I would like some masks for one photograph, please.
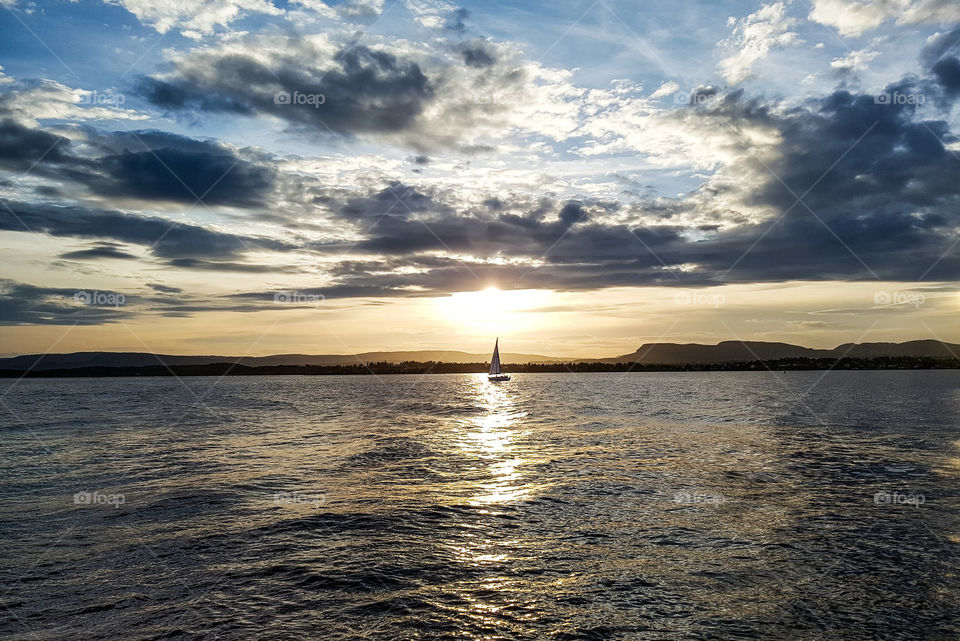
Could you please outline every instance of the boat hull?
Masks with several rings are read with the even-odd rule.
[[[492,382],[509,381],[511,376],[505,374],[501,374],[497,375],[488,375],[488,381]]]

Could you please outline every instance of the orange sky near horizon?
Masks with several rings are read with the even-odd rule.
[[[8,355],[86,351],[130,351],[193,355],[348,354],[372,351],[443,349],[481,353],[489,352],[494,337],[499,336],[505,352],[567,357],[608,357],[632,352],[645,342],[714,343],[726,340],[778,341],[829,349],[845,342],[899,342],[923,338],[960,342],[960,332],[955,322],[960,309],[960,296],[947,284],[862,283],[834,282],[806,282],[763,285],[733,285],[704,289],[650,288],[617,288],[585,292],[554,292],[542,290],[501,291],[494,288],[435,298],[333,299],[307,304],[290,303],[289,308],[253,312],[205,311],[191,316],[171,317],[148,313],[101,325],[29,325],[4,328],[1,353]]]

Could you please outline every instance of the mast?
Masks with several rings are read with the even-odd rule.
[[[500,358],[498,348],[498,337],[495,342],[495,346],[491,360],[491,363],[489,373],[491,375],[497,375],[501,374],[501,369]]]

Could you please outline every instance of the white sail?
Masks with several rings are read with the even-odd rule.
[[[498,347],[498,339],[497,339],[493,353],[489,373],[491,375],[497,375],[501,374],[501,367],[499,354]]]

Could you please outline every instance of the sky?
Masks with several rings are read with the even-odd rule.
[[[353,353],[376,350],[447,349],[486,352],[499,335],[504,351],[575,357],[625,354],[648,342],[784,341],[821,348],[851,342],[937,339],[960,343],[960,108],[960,3],[950,0],[650,1],[450,2],[423,0],[181,0],[0,1],[0,354],[101,350],[193,354]]]

